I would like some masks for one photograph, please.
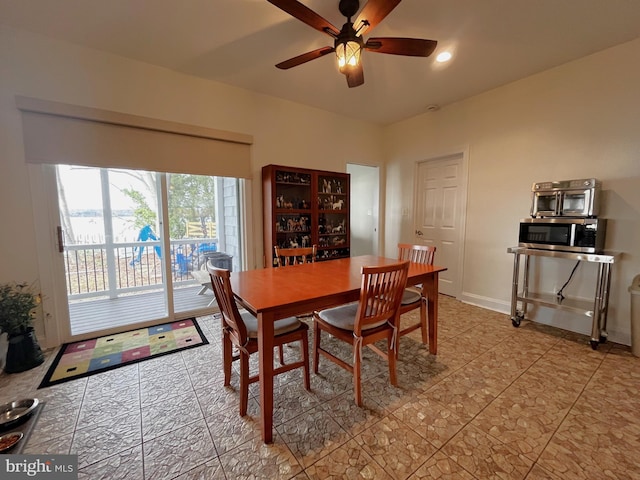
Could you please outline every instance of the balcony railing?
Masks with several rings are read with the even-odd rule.
[[[66,245],[64,255],[67,285],[67,293],[70,299],[79,299],[93,297],[116,297],[122,294],[144,290],[150,291],[160,289],[164,283],[161,242],[157,241],[145,241],[113,244],[109,246],[105,244]],[[170,241],[170,260],[172,279],[174,286],[193,284],[195,280],[191,272],[203,268],[209,255],[216,251],[217,238],[199,238]]]

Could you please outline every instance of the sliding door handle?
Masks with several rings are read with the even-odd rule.
[[[57,226],[57,230],[58,250],[61,253],[65,252],[64,251],[64,244],[63,231],[61,226]]]

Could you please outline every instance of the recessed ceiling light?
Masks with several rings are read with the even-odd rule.
[[[452,56],[452,55],[450,52],[446,51],[439,53],[436,58],[436,61],[440,63],[446,62],[450,60]]]

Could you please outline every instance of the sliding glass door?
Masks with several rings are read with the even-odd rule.
[[[168,174],[133,170],[111,169],[57,165],[58,200],[60,213],[60,235],[65,243],[63,252],[71,337],[81,336],[96,332],[126,330],[136,325],[209,313],[216,309],[205,268],[207,261],[233,269],[233,264],[240,265],[239,237],[237,179],[180,174]]]
[[[232,206],[222,184],[224,178],[186,174],[167,174],[168,219],[170,242],[170,255],[172,259],[172,276],[174,307],[176,313],[190,312],[196,304],[201,307],[210,307],[215,305],[213,293],[210,287],[210,280],[206,267],[208,260],[219,265],[226,261],[224,267],[232,269],[231,263],[233,256],[224,251],[227,243],[226,237],[229,231],[237,232],[238,215],[227,217],[222,213],[224,209],[230,210]],[[237,185],[237,179],[230,179],[232,184]]]

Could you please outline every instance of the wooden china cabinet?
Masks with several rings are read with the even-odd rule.
[[[274,246],[286,248],[317,245],[318,250],[317,261],[348,257],[350,253],[349,215],[350,207],[350,174],[283,166],[269,165],[262,168],[264,224],[264,244],[265,266],[275,266]]]

